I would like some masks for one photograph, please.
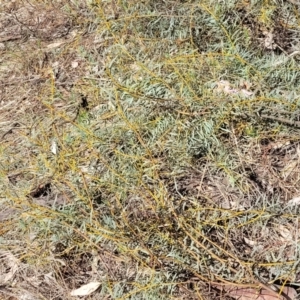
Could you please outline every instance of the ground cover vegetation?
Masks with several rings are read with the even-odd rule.
[[[77,289],[93,282],[98,290],[83,293],[86,299],[240,299],[243,288],[250,293],[277,290],[268,299],[295,299],[286,287],[297,291],[300,273],[299,262],[300,145],[299,70],[300,46],[300,6],[296,0],[235,1],[207,0],[200,1],[126,0],[40,0],[2,0],[0,8],[0,286],[0,299],[73,299],[80,294]]]

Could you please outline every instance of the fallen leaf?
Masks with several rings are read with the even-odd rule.
[[[234,94],[238,92],[238,90],[234,89],[231,88],[229,81],[224,80],[220,80],[222,81],[217,82],[217,86],[216,90],[218,93],[222,93],[222,92],[226,94]]]
[[[251,247],[255,246],[256,244],[257,246],[257,242],[249,239],[245,237],[244,236],[244,240],[247,245]]]
[[[62,42],[57,42],[50,44],[47,45],[47,48],[52,49],[59,47],[65,43],[64,41],[60,41]]]
[[[87,284],[82,286],[79,288],[72,291],[70,292],[71,296],[86,296],[92,293],[98,289],[101,284],[100,282],[91,282]]]
[[[78,61],[73,61],[71,65],[73,69],[74,68],[77,68],[79,64]]]
[[[245,89],[241,89],[239,93],[240,94],[245,97],[247,97],[245,98],[249,97],[253,95],[253,92],[251,92]]]
[[[51,144],[51,152],[55,155],[57,155],[58,151],[58,147],[56,142],[54,139]]]
[[[263,33],[265,36],[264,44],[265,48],[273,50],[276,49],[277,46],[276,45],[274,42],[274,36],[272,32],[270,32],[264,31]]]
[[[273,292],[264,288],[259,289],[251,288],[246,288],[248,287],[242,288],[236,287],[233,283],[231,287],[231,285],[223,285],[222,288],[225,293],[226,291],[226,295],[238,300],[285,300],[290,299],[292,300],[296,299],[297,293],[295,289],[290,287],[283,287],[275,285],[273,286],[278,289],[279,292]],[[219,289],[220,289],[220,287],[212,285],[213,286]]]
[[[293,235],[291,231],[292,230],[290,230],[285,226],[279,224],[278,226],[277,224],[277,228],[276,228],[280,235],[283,237],[285,243],[286,242],[291,242],[293,239]]]
[[[291,206],[295,205],[299,205],[300,203],[300,196],[296,197],[295,197],[290,200],[289,200],[287,204]]]
[[[232,88],[230,82],[225,80],[220,80],[222,81],[217,82],[215,90],[217,93],[234,94],[244,97],[249,97],[253,95],[253,92],[251,92],[244,88],[242,89],[236,89]],[[250,84],[247,85],[250,86]]]

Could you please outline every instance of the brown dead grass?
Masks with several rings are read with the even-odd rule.
[[[125,31],[122,37],[104,37],[97,31],[96,14],[83,0],[75,4],[71,1],[12,1],[4,0],[0,12],[0,116],[0,132],[2,163],[1,172],[3,200],[0,207],[0,249],[5,252],[0,259],[6,263],[0,274],[11,278],[0,287],[0,299],[70,299],[70,291],[95,279],[106,282],[108,287],[119,284],[127,300],[131,295],[130,286],[142,290],[148,287],[135,284],[136,278],[153,277],[156,270],[173,274],[178,266],[164,254],[160,257],[160,249],[146,245],[147,235],[156,231],[176,249],[184,248],[198,264],[199,259],[186,245],[194,243],[202,251],[206,247],[210,249],[203,257],[210,263],[215,254],[231,271],[243,265],[244,276],[239,283],[248,279],[259,287],[259,282],[251,273],[251,257],[254,252],[257,260],[252,266],[267,279],[273,276],[263,268],[272,267],[275,275],[279,267],[297,262],[298,218],[293,214],[283,213],[278,219],[275,213],[265,214],[264,207],[274,200],[276,206],[285,206],[290,199],[299,196],[300,177],[299,132],[295,129],[279,133],[273,128],[254,138],[244,133],[252,130],[246,120],[249,116],[236,117],[224,122],[226,129],[218,135],[235,153],[225,153],[238,161],[234,167],[211,157],[207,153],[193,155],[192,167],[184,169],[179,175],[170,173],[163,155],[150,158],[160,173],[156,178],[161,187],[160,196],[155,199],[151,181],[148,187],[136,187],[122,203],[116,194],[99,194],[89,195],[86,187],[94,185],[95,177],[87,175],[78,186],[68,178],[74,173],[83,174],[88,166],[86,158],[105,169],[105,162],[99,161],[95,150],[78,139],[68,148],[63,141],[76,127],[88,136],[97,130],[76,121],[79,116],[84,118],[87,112],[97,118],[97,110],[108,102],[98,91],[94,82],[109,80],[105,67],[111,58],[107,48],[116,41],[131,39],[134,33]],[[176,285],[173,299],[227,299],[212,284],[226,279],[210,276],[206,270],[197,274],[187,265],[184,271],[178,271],[181,281]],[[59,207],[73,203],[76,197],[85,203],[70,219],[61,235],[62,241],[47,241],[47,233],[56,230],[50,221],[42,236],[29,220],[60,220]],[[79,229],[82,216],[98,225],[100,217],[105,214],[115,216],[119,221],[122,217],[127,223],[119,226],[117,233],[86,226],[85,231]],[[60,157],[55,172],[46,166],[53,138],[65,154]],[[121,118],[111,121],[120,111],[99,116],[98,126],[124,126],[127,120]],[[248,30],[253,29],[252,43],[262,38],[262,29],[257,29],[254,16],[250,15],[243,21]],[[116,1],[104,3],[101,12],[117,20],[121,12]],[[275,27],[276,42],[287,53],[289,44],[282,35],[282,24]],[[178,109],[174,111],[188,124],[196,115],[185,107]],[[296,264],[293,274],[282,276],[281,283],[297,282],[299,274]],[[157,210],[164,198],[172,199],[175,209]],[[204,218],[203,231],[199,232],[193,227],[197,213]],[[208,106],[198,113],[206,117],[215,108]],[[108,236],[113,243],[94,239],[89,236]],[[99,293],[85,299],[113,299]],[[122,142],[120,138],[111,142],[115,150]],[[236,219],[236,228],[228,227],[229,221]],[[261,218],[261,225],[253,228],[252,223]],[[201,51],[200,46],[195,39],[190,43]],[[139,70],[139,66],[131,64],[132,71]],[[273,254],[274,261],[266,255],[266,251]],[[143,144],[143,133],[136,139]],[[188,233],[196,236],[194,241],[189,239]],[[218,254],[213,247],[214,243],[220,248]],[[241,215],[245,211],[249,212],[249,218]],[[144,158],[136,163],[147,164]],[[194,202],[203,205],[203,212]],[[275,258],[280,256],[285,259],[278,262]],[[165,111],[174,109],[166,104]],[[180,214],[190,218],[183,221]],[[131,248],[125,249],[127,240]],[[125,279],[128,286],[121,287]],[[73,241],[66,245],[65,240]]]

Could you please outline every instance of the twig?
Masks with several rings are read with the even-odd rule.
[[[298,121],[294,121],[283,118],[271,116],[265,115],[260,115],[261,118],[267,119],[279,122],[280,123],[286,124],[292,126],[296,128],[300,128],[300,122]]]
[[[0,41],[1,43],[4,42],[15,40],[21,39],[22,37],[22,35],[11,35],[7,36],[0,38]]]

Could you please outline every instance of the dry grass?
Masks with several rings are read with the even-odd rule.
[[[71,1],[3,0],[0,9],[0,196],[0,299],[74,299],[69,292],[91,281],[101,282],[100,288],[85,299],[233,299],[218,286],[225,283],[240,287],[270,288],[274,284],[297,288],[299,279],[298,204],[300,195],[299,92],[299,12],[296,4],[280,1],[200,1],[86,1]]]

